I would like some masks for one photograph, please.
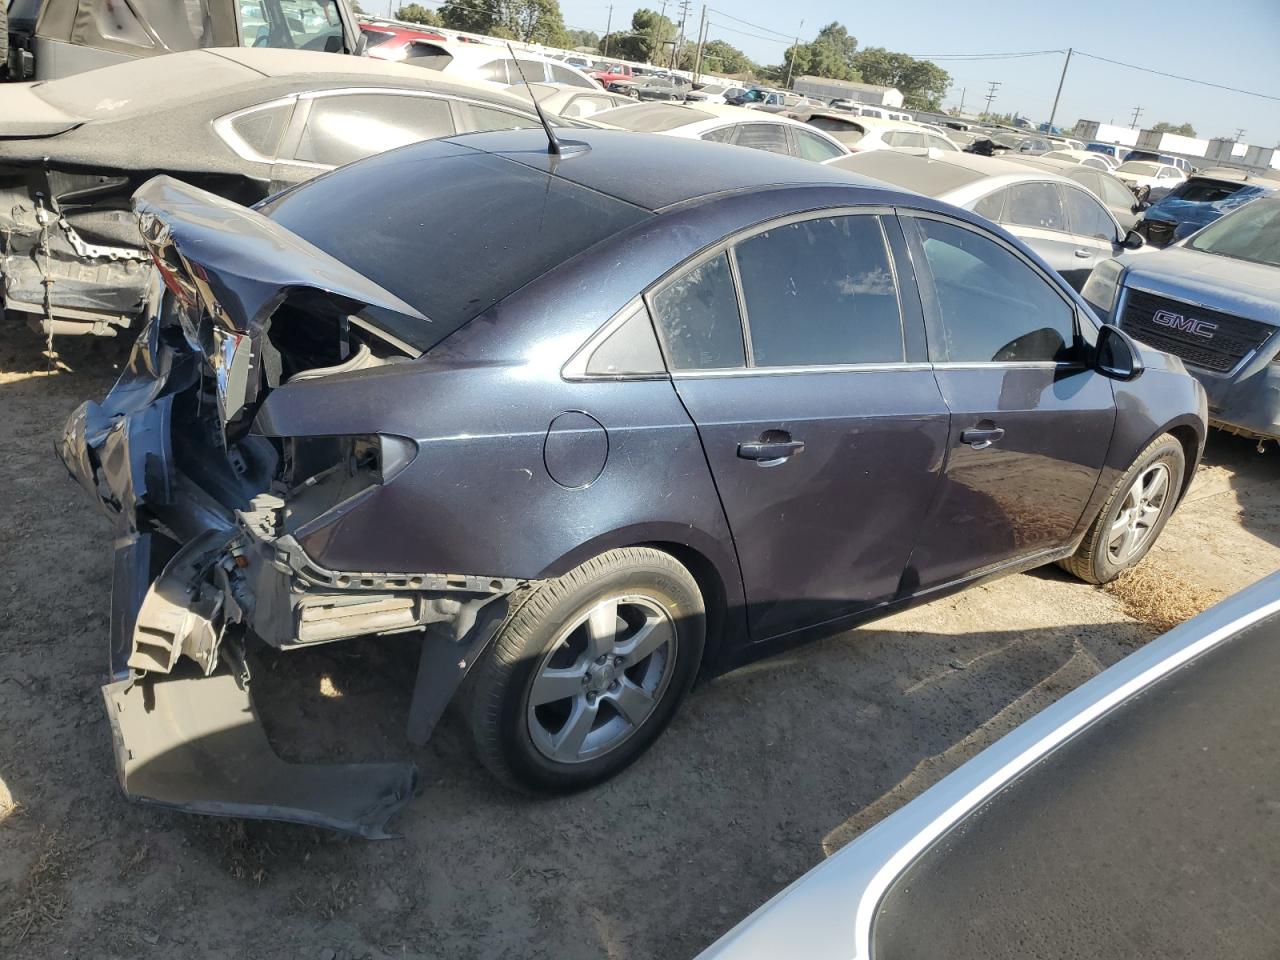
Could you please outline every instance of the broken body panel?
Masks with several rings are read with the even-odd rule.
[[[101,404],[87,401],[69,418],[60,452],[65,465],[113,522],[115,557],[109,683],[104,690],[113,729],[119,774],[126,793],[139,799],[201,812],[313,823],[370,837],[386,836],[385,821],[409,799],[416,776],[412,764],[287,765],[272,752],[251,707],[243,644],[249,635],[283,650],[364,635],[432,630],[424,641],[423,676],[411,708],[411,734],[424,741],[475,657],[493,635],[519,579],[429,572],[331,569],[309,555],[302,543],[363,506],[418,454],[412,439],[386,435],[271,435],[254,422],[267,392],[286,410],[299,386],[339,373],[407,360],[412,352],[368,320],[371,313],[420,317],[411,307],[257,213],[166,178],[157,178],[135,198],[144,236],[170,290],[162,311],[147,324],[117,385]],[[300,302],[313,313],[305,349],[281,349],[290,335],[273,329],[282,313]]]

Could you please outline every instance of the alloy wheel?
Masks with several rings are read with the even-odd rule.
[[[527,698],[527,723],[532,742],[541,754],[558,763],[581,763],[616,749],[639,729],[661,700],[673,675],[677,653],[676,632],[670,613],[653,598],[619,594],[602,599],[564,628],[539,663]]]
[[[1124,496],[1119,513],[1108,531],[1108,554],[1113,563],[1123,564],[1139,554],[1149,541],[1169,494],[1170,471],[1165,463],[1155,463],[1138,475]]]

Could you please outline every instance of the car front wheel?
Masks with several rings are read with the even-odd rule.
[[[1075,554],[1059,562],[1067,571],[1088,582],[1098,584],[1109,582],[1137,564],[1147,554],[1170,517],[1180,493],[1186,468],[1185,454],[1179,441],[1170,434],[1163,434],[1146,447],[1116,484]]]
[[[464,708],[479,758],[496,777],[513,788],[542,792],[567,792],[600,783],[629,765],[657,739],[690,689],[701,661],[705,632],[705,611],[697,583],[687,569],[666,552],[644,546],[609,551],[515,599],[511,614],[468,681]]]

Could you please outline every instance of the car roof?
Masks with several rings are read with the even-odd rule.
[[[247,100],[245,105],[308,89],[330,89],[347,85],[387,85],[431,90],[446,94],[480,96],[488,100],[507,100],[515,107],[519,101],[488,83],[372,58],[304,51],[263,48],[215,48],[131,60],[68,77],[25,86],[27,92],[65,115],[82,120],[112,121],[192,104],[241,91],[262,91],[263,96]],[[6,85],[0,88],[0,106],[11,96]]]
[[[893,151],[881,150],[858,153],[832,161],[830,165],[923,195],[938,198],[987,180],[997,181],[1002,185],[1019,182],[1048,182],[1071,183],[1068,179],[1048,171],[1034,171],[1019,163],[960,152],[947,152],[939,156],[918,156]]]
[[[692,139],[662,137],[619,130],[586,128],[560,132],[562,142],[577,141],[590,147],[583,152],[550,155],[545,135],[539,128],[470,134],[449,138],[449,142],[515,161],[654,212],[706,196],[778,186],[837,185],[885,190],[892,189],[845,171],[833,170],[829,166],[763,151]]]

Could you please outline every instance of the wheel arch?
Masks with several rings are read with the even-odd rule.
[[[688,525],[650,523],[620,529],[589,539],[551,564],[542,574],[545,579],[560,576],[590,559],[610,550],[628,547],[650,547],[670,554],[690,571],[702,593],[707,620],[703,659],[704,671],[712,667],[736,646],[748,643],[744,596],[740,573],[733,550],[715,537]]]

